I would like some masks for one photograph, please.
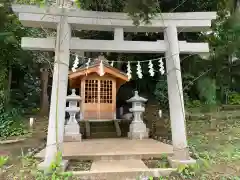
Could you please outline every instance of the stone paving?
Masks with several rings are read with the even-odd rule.
[[[169,175],[169,174],[176,169],[170,168],[148,168],[141,159],[159,158],[163,155],[173,155],[173,146],[151,139],[147,139],[137,140],[125,138],[110,138],[106,139],[86,139],[79,142],[64,142],[63,147],[63,158],[67,160],[71,159],[86,160],[93,160],[90,170],[86,171],[74,171],[73,176],[82,180],[98,180],[124,180],[129,179],[133,180],[141,176],[150,177],[156,177]],[[36,157],[44,159],[45,148],[36,155]]]
[[[64,142],[63,147],[63,159],[84,159],[89,160],[104,159],[104,157],[114,157],[122,159],[128,159],[131,157],[142,158],[140,159],[146,158],[150,158],[155,157],[157,158],[162,156],[162,154],[173,154],[173,146],[151,139],[136,140],[132,140],[125,138],[110,138],[106,139],[87,139],[80,142]],[[35,156],[39,158],[44,158],[45,153],[45,149],[44,149]]]
[[[128,160],[114,160],[110,161],[106,160],[98,160],[93,162],[91,167],[91,171],[96,171],[103,172],[107,170],[110,172],[115,172],[115,171],[120,169],[125,170],[130,169],[132,170],[141,168],[142,169],[148,169],[148,168],[144,163],[143,161],[135,159],[130,159]]]

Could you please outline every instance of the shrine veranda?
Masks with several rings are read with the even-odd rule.
[[[80,53],[89,52],[106,52],[129,53],[151,53],[164,54],[166,59],[166,70],[168,86],[168,92],[170,115],[172,135],[172,141],[173,155],[170,161],[177,163],[191,163],[194,161],[189,157],[185,125],[185,113],[183,99],[183,94],[181,72],[179,53],[190,54],[204,54],[209,52],[209,48],[208,43],[192,43],[178,40],[178,32],[202,32],[208,30],[211,26],[211,21],[216,18],[216,12],[197,12],[175,13],[163,13],[158,15],[148,24],[141,23],[136,27],[128,14],[120,13],[85,11],[75,8],[54,7],[40,8],[36,6],[24,5],[18,5],[16,4],[12,6],[14,12],[18,15],[19,19],[24,26],[30,27],[58,29],[56,37],[40,38],[22,37],[22,48],[26,50],[51,51],[55,51],[55,59],[49,120],[47,143],[44,158],[44,162],[40,165],[47,168],[54,159],[57,150],[56,145],[56,127],[58,134],[58,143],[66,148],[64,141],[65,108],[67,93],[67,89],[69,69],[69,62],[70,52]],[[71,33],[73,29],[104,31],[114,31],[114,40],[101,40],[83,39],[72,37]],[[124,41],[124,32],[164,32],[164,40],[154,41]],[[68,161],[63,160],[63,165]],[[58,120],[58,126],[56,123],[56,117]]]

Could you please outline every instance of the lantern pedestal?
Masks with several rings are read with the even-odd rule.
[[[80,132],[80,127],[75,117],[77,111],[78,113],[80,109],[79,107],[67,107],[66,110],[70,115],[70,118],[65,126],[65,132],[64,141],[66,142],[81,141],[82,137],[81,133]]]
[[[64,138],[64,142],[78,142],[82,140],[82,136],[81,133],[79,134],[69,135],[65,135]]]
[[[130,112],[132,112],[134,117],[132,123],[131,123],[129,128],[128,137],[131,139],[141,139],[148,138],[149,136],[149,131],[145,124],[144,123],[142,119],[142,114],[145,110],[144,106],[143,108],[143,103],[147,101],[148,100],[139,96],[137,91],[135,91],[135,96],[126,101],[132,103],[132,107],[130,110]]]
[[[129,131],[128,134],[128,138],[133,139],[144,139],[149,137],[148,127],[147,129],[146,126],[143,122],[135,122],[133,121],[130,125]]]
[[[78,97],[75,93],[75,90],[72,90],[72,94],[71,95],[67,97],[67,101],[69,101],[69,105],[70,106],[66,107],[66,112],[68,112],[70,116],[69,120],[68,120],[66,125],[65,126],[64,131],[65,129],[64,140],[66,142],[73,142],[80,141],[82,140],[82,136],[80,132],[80,126],[77,121],[76,118],[76,113],[77,113],[81,110],[79,109],[81,108],[77,107],[78,103],[81,99],[79,95]]]

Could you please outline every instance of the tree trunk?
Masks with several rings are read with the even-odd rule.
[[[9,107],[10,103],[11,88],[12,78],[12,70],[11,66],[9,66],[8,71],[8,80],[5,87],[6,87],[5,94],[6,99],[5,100],[5,107]]]
[[[117,68],[120,70],[122,70],[122,67],[123,63],[119,61],[122,61],[122,54],[119,54],[117,58],[117,62],[118,60],[117,64]]]
[[[41,67],[41,98],[40,102],[41,102],[40,110],[40,114],[43,115],[47,115],[49,111],[49,107],[48,90],[48,80],[49,76],[48,67],[45,63],[45,66],[44,64],[42,69]]]
[[[11,89],[12,77],[12,69],[10,66],[8,74],[8,93],[10,94]]]
[[[235,0],[235,11],[238,12],[240,11],[240,0]]]

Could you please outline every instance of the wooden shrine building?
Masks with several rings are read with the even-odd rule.
[[[69,74],[69,83],[71,88],[79,89],[79,93],[82,98],[81,105],[80,104],[81,110],[81,119],[86,120],[111,120],[116,119],[116,95],[121,85],[128,81],[127,75],[119,70],[109,65],[104,57],[100,56],[98,58],[90,62],[89,66],[84,65],[74,71],[76,72],[70,71]],[[101,74],[100,65],[102,61],[102,66],[103,74]]]

